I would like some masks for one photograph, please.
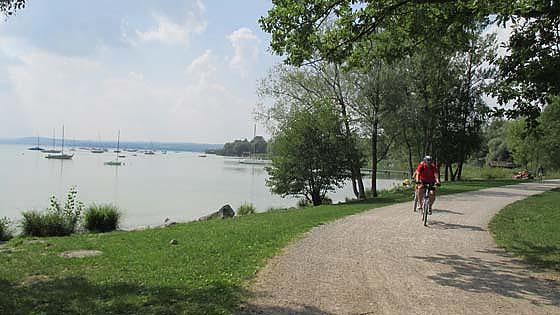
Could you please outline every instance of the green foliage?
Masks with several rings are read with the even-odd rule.
[[[540,128],[542,131],[542,139],[541,143],[543,148],[542,150],[541,163],[551,169],[560,170],[560,97],[554,97],[550,104],[546,106],[540,118]]]
[[[316,59],[353,64],[368,60],[370,51],[386,60],[402,59],[414,54],[419,46],[428,46],[449,51],[467,51],[472,38],[469,30],[475,25],[485,26],[496,20],[502,25],[510,22],[513,33],[507,45],[508,53],[501,58],[492,60],[491,64],[499,66],[500,79],[495,90],[502,105],[513,101],[514,107],[503,111],[511,118],[522,116],[529,117],[530,127],[539,115],[539,105],[548,104],[550,95],[560,95],[560,74],[557,70],[560,66],[559,35],[556,31],[559,27],[558,10],[556,1],[529,0],[525,1],[488,0],[401,1],[397,3],[390,0],[373,1],[367,0],[330,0],[308,1],[275,1],[267,14],[259,20],[261,28],[272,35],[271,47],[273,52],[286,57],[286,63],[297,65]]]
[[[511,179],[512,177],[518,170],[497,167],[493,168],[485,166],[487,167],[465,167],[463,174],[463,178],[468,180],[477,179],[489,180],[504,179]]]
[[[94,204],[88,207],[84,213],[84,226],[86,230],[93,232],[108,232],[116,230],[119,226],[120,219],[121,217],[121,213],[117,207],[113,205],[109,204],[101,205]]]
[[[485,128],[484,133],[485,146],[484,150],[486,155],[485,158],[485,162],[487,165],[494,161],[501,162],[511,162],[512,158],[511,153],[507,145],[506,139],[507,129],[507,121],[500,119],[495,119],[490,122],[490,124]]]
[[[64,236],[69,235],[75,232],[78,226],[79,220],[84,207],[83,203],[78,200],[76,187],[72,187],[68,192],[66,201],[63,208],[59,203],[56,197],[52,196],[50,200],[50,207],[44,212],[31,211],[23,212],[22,230],[23,235],[40,237],[51,236]]]
[[[299,196],[304,195],[316,205],[320,205],[324,196],[327,192],[341,186],[344,180],[348,177],[346,169],[347,162],[346,139],[341,130],[342,123],[330,104],[322,103],[311,109],[292,112],[286,123],[275,137],[274,146],[275,155],[272,166],[266,169],[271,177],[267,182],[272,192],[283,196],[292,195]]]
[[[22,232],[24,236],[42,237],[53,236],[66,236],[75,232],[76,226],[71,223],[66,216],[61,213],[48,211],[43,213],[35,211],[22,212],[23,219],[22,222]]]
[[[5,217],[1,217],[0,220],[0,241],[6,241],[12,238],[13,236],[13,231],[11,226],[12,222],[7,218]]]
[[[237,215],[242,216],[246,215],[253,214],[256,212],[256,209],[254,205],[250,203],[245,203],[240,206],[239,207],[237,211]]]
[[[531,197],[524,200],[513,203],[502,210],[490,222],[489,226],[498,244],[506,249],[536,265],[542,267],[550,268],[560,271],[560,190],[555,190]]]
[[[323,196],[322,200],[322,204],[326,205],[330,205],[334,203],[333,202],[331,198],[327,196]]]
[[[0,0],[0,13],[1,13],[7,16],[13,15],[15,12],[24,8],[26,4],[26,0]]]
[[[309,200],[306,199],[308,198],[300,198],[297,203],[298,208],[304,208],[310,206],[310,204]]]
[[[531,169],[535,170],[541,165],[551,169],[560,169],[560,159],[557,158],[560,154],[560,99],[555,97],[553,101],[545,107],[543,112],[537,121],[538,125],[537,127],[530,128],[528,120],[522,118],[512,121],[507,124],[507,145],[511,150],[515,163]]]
[[[540,114],[540,108],[552,102],[555,95],[560,95],[560,52],[558,45],[560,41],[560,35],[557,31],[560,27],[560,20],[558,16],[558,4],[554,1],[546,1],[530,0],[528,1],[515,1],[513,5],[505,6],[511,8],[503,13],[504,24],[509,16],[515,16],[515,19],[509,19],[511,34],[508,44],[508,52],[497,61],[500,71],[500,79],[497,85],[498,101],[502,104],[514,104],[510,109],[503,110],[509,118],[526,117],[530,128],[535,128]]]
[[[267,153],[268,144],[265,139],[261,136],[255,136],[250,142],[246,139],[242,140],[236,140],[232,142],[225,143],[224,148],[216,150],[207,150],[206,153],[212,153],[220,155],[229,156],[245,156],[253,154],[257,154],[261,155]]]
[[[285,55],[288,63],[297,65],[317,57],[338,62],[351,59],[360,59],[364,47],[370,42],[381,43],[374,47],[378,54],[394,59],[413,51],[419,42],[436,43],[440,46],[465,44],[464,26],[476,20],[484,20],[484,15],[479,12],[479,7],[473,1],[403,1],[396,4],[392,1],[346,0],[323,0],[321,1],[276,1],[266,16],[259,20],[262,29],[272,34],[271,48],[276,54]]]

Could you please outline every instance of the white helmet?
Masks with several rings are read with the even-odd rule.
[[[426,155],[423,160],[426,162],[428,162],[428,163],[432,161],[432,157],[428,155]]]

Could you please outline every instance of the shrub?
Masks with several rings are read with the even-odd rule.
[[[8,218],[4,217],[0,219],[0,241],[6,241],[12,238],[13,236],[13,232],[11,228],[11,222]]]
[[[253,204],[247,203],[243,203],[238,209],[237,214],[240,216],[251,214],[254,214],[256,211],[255,207]]]
[[[104,205],[98,205],[94,204],[85,211],[84,216],[84,226],[88,231],[95,232],[108,232],[116,230],[118,228],[121,215],[120,211],[116,206],[108,204]]]
[[[289,209],[284,208],[274,207],[270,207],[265,211],[268,212],[284,212],[288,210]]]
[[[62,208],[54,195],[50,200],[50,207],[44,212],[31,211],[23,212],[22,230],[23,235],[39,237],[50,236],[64,236],[72,234],[76,231],[81,213],[83,209],[83,204],[77,198],[77,190],[73,186],[68,192],[66,202]]]
[[[331,205],[333,203],[332,199],[327,196],[323,196],[322,200],[322,204],[325,205]]]
[[[75,232],[75,225],[62,214],[57,212],[47,211],[42,213],[34,211],[23,212],[23,220],[22,222],[23,234],[27,236],[41,237],[52,236],[66,236]]]
[[[297,204],[298,208],[304,208],[309,206],[310,205],[309,201],[305,198],[300,198],[302,199],[299,199]]]

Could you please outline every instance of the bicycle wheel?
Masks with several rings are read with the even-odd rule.
[[[422,219],[424,226],[427,226],[427,221],[429,209],[429,199],[427,198],[424,199],[423,208],[423,215]]]

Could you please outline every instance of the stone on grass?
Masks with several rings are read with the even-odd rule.
[[[179,242],[175,239],[171,239],[173,240],[170,240],[169,244],[172,245],[177,245],[178,243]]]
[[[77,258],[90,257],[102,255],[102,252],[97,250],[74,250],[70,251],[66,251],[59,254],[60,257],[67,258]]]
[[[232,218],[235,216],[235,212],[232,207],[228,204],[227,204],[223,206],[217,211],[206,216],[199,218],[199,221],[205,221],[215,219],[223,219]]]
[[[167,227],[177,224],[177,222],[173,221],[168,218],[167,217],[164,221],[164,225],[162,226]]]

